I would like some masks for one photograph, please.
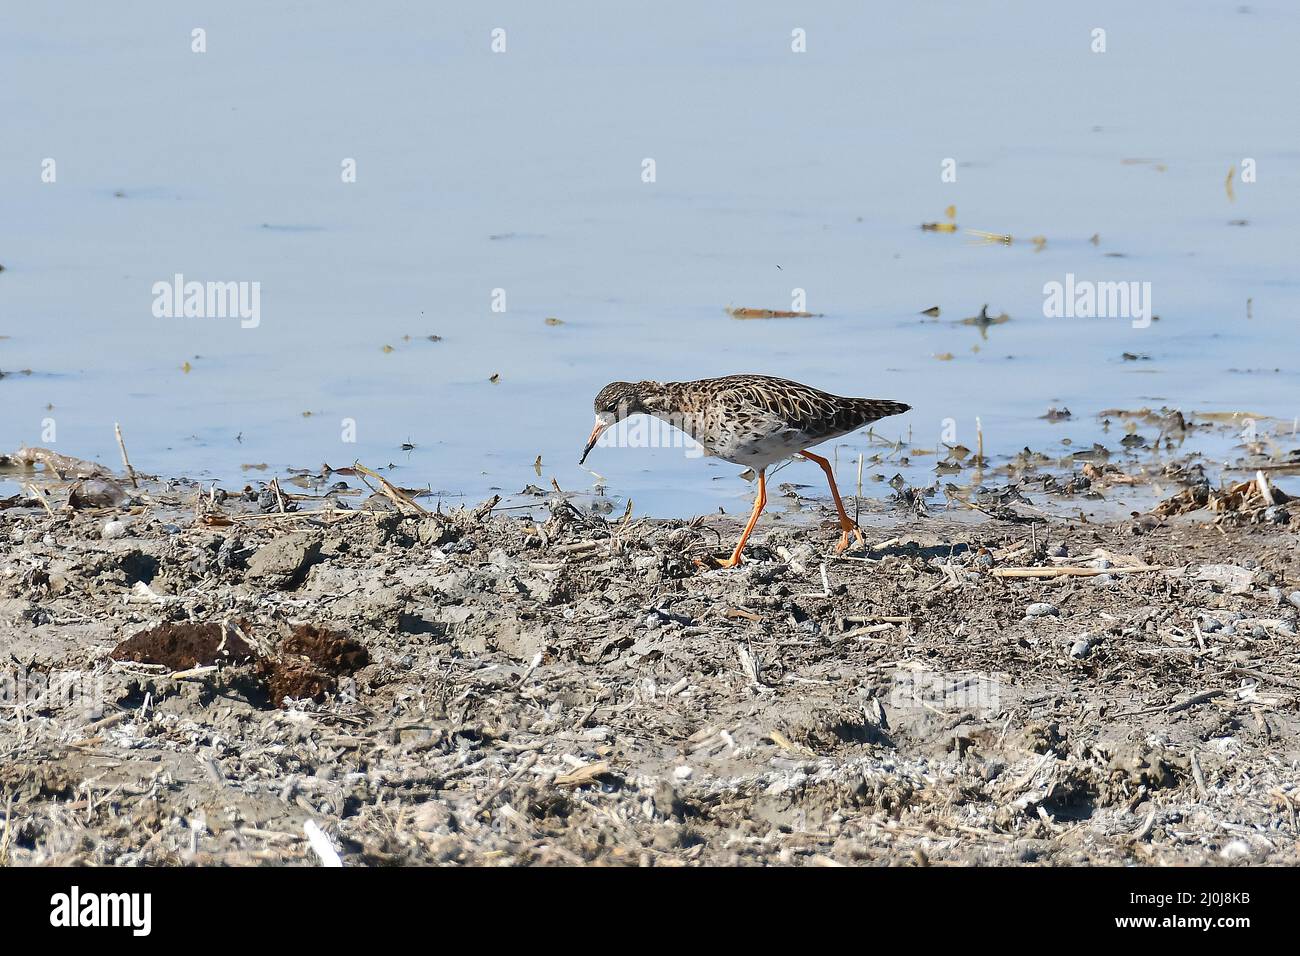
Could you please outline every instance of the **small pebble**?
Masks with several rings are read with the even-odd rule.
[[[1043,601],[1030,604],[1025,611],[1027,617],[1040,617],[1059,614],[1058,608],[1054,605]]]
[[[123,522],[119,520],[110,520],[105,524],[101,530],[101,538],[107,540],[115,539],[125,536],[127,532],[127,525]]]
[[[243,567],[246,563],[242,554],[239,540],[233,536],[224,540],[219,547],[216,559],[217,566],[222,569],[229,569]]]
[[[1300,591],[1295,591],[1290,594],[1287,599],[1291,604],[1299,608],[1300,608]]]
[[[1071,658],[1080,659],[1087,657],[1093,647],[1089,638],[1084,637],[1075,641],[1069,651]]]
[[[682,781],[689,780],[693,774],[693,770],[690,766],[684,765],[679,765],[674,770],[674,776],[677,780]]]
[[[1091,581],[1092,585],[1098,587],[1107,587],[1112,586],[1115,582],[1115,576],[1108,574],[1101,574],[1093,577]]]
[[[1249,844],[1245,840],[1239,839],[1231,840],[1221,851],[1221,856],[1225,859],[1230,860],[1251,856],[1251,849]]]

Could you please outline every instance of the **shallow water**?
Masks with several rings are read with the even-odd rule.
[[[684,379],[743,371],[786,375],[834,392],[907,401],[915,410],[877,430],[935,449],[950,418],[958,441],[973,448],[978,415],[990,456],[1118,442],[1094,418],[1102,408],[1166,405],[1200,411],[1249,410],[1290,422],[1300,411],[1295,258],[1300,210],[1300,133],[1294,120],[1300,9],[1285,3],[1091,4],[1086,11],[1039,4],[914,4],[795,12],[782,3],[656,4],[654,9],[532,4],[229,4],[199,13],[157,1],[111,10],[89,3],[11,8],[3,36],[0,259],[0,451],[28,442],[117,465],[112,423],[121,422],[138,469],[242,483],[292,467],[396,464],[399,484],[472,499],[534,483],[586,490],[594,479],[577,466],[596,390],[612,378]],[[731,465],[686,457],[681,448],[597,448],[589,462],[618,500],[631,495],[640,514],[746,510],[750,488]],[[1156,321],[1044,317],[1044,284],[1070,274],[1086,280],[1150,282]],[[260,323],[243,329],[238,318],[155,318],[153,284],[180,273],[190,280],[260,282]],[[725,306],[791,309],[793,289],[805,289],[810,319],[736,321]],[[842,483],[853,486],[862,439],[838,446]],[[984,305],[1011,320],[984,330],[959,323]],[[1253,158],[1258,180],[1225,190],[1225,175]],[[821,473],[800,462],[779,477],[816,486]],[[929,484],[935,459],[919,456],[903,475]],[[1013,235],[1011,246],[979,244],[966,228]],[[955,204],[957,233],[922,232]],[[1074,410],[1071,423],[1041,420],[1050,405]],[[193,27],[207,29],[207,53],[190,52]],[[506,28],[507,53],[490,52],[492,28]],[[807,53],[790,52],[793,28],[807,30]],[[1090,52],[1096,26],[1107,29],[1107,53]],[[43,158],[56,159],[57,183],[41,183]],[[341,183],[341,161],[356,159],[357,182]],[[944,158],[957,160],[957,182],[940,181]],[[656,182],[642,183],[643,158],[656,160]],[[493,289],[505,289],[506,312],[492,311]]]

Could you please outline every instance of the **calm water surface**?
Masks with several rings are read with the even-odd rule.
[[[614,378],[684,379],[743,371],[786,375],[835,392],[908,401],[915,410],[879,430],[935,449],[948,418],[969,447],[979,415],[990,455],[1108,443],[1094,417],[1102,408],[1171,405],[1187,411],[1249,410],[1290,422],[1300,411],[1299,289],[1300,125],[1296,120],[1300,7],[1287,3],[999,3],[831,4],[811,12],[775,2],[696,4],[228,3],[202,10],[156,1],[114,7],[85,3],[10,5],[0,37],[0,186],[0,449],[42,443],[43,419],[54,419],[57,451],[117,463],[112,424],[121,422],[139,469],[240,483],[289,467],[397,464],[394,481],[472,499],[534,483],[587,490],[594,478],[577,466],[597,389]],[[679,448],[599,448],[588,463],[643,514],[678,515],[747,508],[750,488],[727,463],[688,459]],[[1070,274],[1085,280],[1150,282],[1156,322],[1141,330],[1124,318],[1045,318],[1043,285]],[[238,319],[154,317],[152,285],[180,273],[190,280],[260,282],[260,325],[241,329]],[[736,321],[726,306],[788,309],[798,288],[817,319]],[[837,449],[849,485],[858,452],[875,452],[857,438]],[[985,305],[1011,320],[985,329],[959,323]],[[928,484],[935,459],[918,456],[904,476]],[[979,244],[966,228],[1013,235],[1011,246]],[[955,204],[957,233],[922,232]],[[800,462],[780,479],[815,484],[820,472]],[[1050,406],[1069,406],[1076,420],[1056,425],[1040,418]],[[1249,157],[1257,182],[1223,183]],[[207,29],[207,53],[191,53],[192,28]],[[1106,29],[1106,53],[1091,52],[1093,27]],[[807,53],[790,51],[793,29],[806,30]],[[41,183],[43,159],[56,160],[57,182]],[[340,181],[344,159],[356,159],[357,182]],[[490,50],[495,27],[506,29],[506,53]],[[956,183],[940,181],[945,158],[956,160]],[[642,182],[643,159],[655,160],[656,182]]]

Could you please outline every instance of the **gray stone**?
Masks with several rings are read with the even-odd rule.
[[[422,545],[435,546],[451,541],[454,536],[453,530],[446,522],[439,518],[431,516],[422,520],[417,529],[417,539]]]
[[[1236,594],[1248,593],[1251,589],[1254,578],[1253,571],[1244,567],[1225,564],[1206,564],[1200,566],[1195,576],[1196,580],[1205,581],[1222,588],[1229,593]]]
[[[91,508],[114,508],[123,506],[129,499],[129,495],[122,486],[115,481],[97,478],[88,478],[77,482],[70,490],[68,502],[74,509]]]
[[[308,532],[297,532],[274,540],[260,548],[249,563],[248,578],[265,581],[281,587],[292,587],[301,582],[307,571],[320,557],[321,543],[318,538]]]

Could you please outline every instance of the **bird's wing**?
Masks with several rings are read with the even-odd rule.
[[[734,384],[719,396],[720,403],[782,422],[790,428],[813,438],[828,438],[854,431],[880,419],[908,411],[911,406],[888,400],[852,398],[834,395],[797,382],[760,376],[737,376]]]
[[[718,403],[734,411],[772,421],[779,421],[787,427],[811,436],[827,431],[834,431],[843,422],[845,432],[858,426],[851,421],[855,416],[842,400],[814,388],[790,381],[764,379],[755,377],[742,380],[719,395]]]

